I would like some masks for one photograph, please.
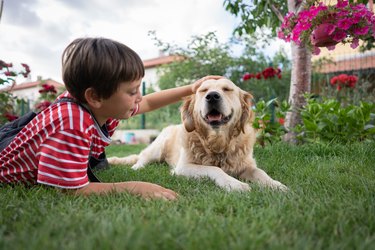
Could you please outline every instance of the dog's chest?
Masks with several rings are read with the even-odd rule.
[[[222,169],[226,172],[230,174],[235,174],[241,171],[245,167],[247,155],[248,148],[245,142],[240,146],[236,143],[232,141],[231,143],[221,143],[218,145],[214,145],[214,142],[207,141],[203,141],[199,139],[195,138],[190,138],[187,145],[190,150],[189,158],[194,164],[201,165],[212,166],[216,166]]]

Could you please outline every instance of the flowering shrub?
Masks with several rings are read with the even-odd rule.
[[[278,33],[278,37],[288,42],[293,41],[297,44],[303,43],[312,49],[314,54],[319,54],[321,50],[317,47],[327,47],[331,50],[335,48],[335,43],[350,43],[353,49],[359,46],[359,39],[365,39],[373,36],[375,39],[375,17],[373,13],[367,9],[364,4],[350,4],[345,0],[338,0],[336,5],[328,6],[319,1],[312,1],[312,5],[308,6],[308,8],[299,12],[297,16],[295,13],[290,12],[286,15]],[[331,40],[327,43],[318,44],[314,36],[319,29],[326,36],[328,35]]]
[[[278,77],[280,80],[282,76],[281,73],[281,69],[277,68],[269,67],[260,72],[254,74],[250,73],[248,73],[244,74],[242,79],[245,81],[252,79],[252,78],[260,80],[261,79],[268,79],[276,77]]]
[[[40,89],[39,92],[40,93],[39,102],[35,105],[35,109],[40,111],[45,109],[46,108],[51,105],[51,103],[55,100],[57,96],[57,92],[55,87],[52,85],[46,84],[42,84]]]
[[[17,72],[16,71],[11,68],[13,68],[13,64],[11,63],[7,63],[1,60],[0,61],[0,74],[6,76],[4,77],[0,77],[0,85],[4,84],[5,83],[14,83],[15,79],[14,78],[19,75],[21,75],[26,78],[29,74],[30,73],[30,69],[28,65],[23,63],[21,63],[21,64],[24,69],[23,71]]]
[[[358,77],[354,75],[340,74],[340,75],[332,77],[330,81],[330,83],[332,86],[336,86],[337,90],[339,91],[344,87],[349,88],[353,88],[356,86],[358,79]]]
[[[19,117],[15,114],[15,108],[14,104],[17,99],[13,94],[7,91],[0,91],[0,125],[8,121],[11,121]],[[26,78],[30,72],[30,67],[26,64],[22,63],[23,70],[18,72],[13,68],[13,63],[7,63],[0,59],[0,86],[7,84],[15,85],[15,77],[21,75]]]

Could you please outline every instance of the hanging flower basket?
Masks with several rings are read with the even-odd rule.
[[[334,46],[340,42],[334,39],[333,32],[333,25],[329,23],[324,23],[319,25],[312,31],[311,38],[311,44],[316,47],[329,47]]]
[[[334,50],[336,44],[341,43],[351,43],[352,48],[358,47],[360,39],[366,39],[372,36],[375,38],[375,16],[372,12],[368,10],[364,4],[351,4],[347,1],[342,0],[338,0],[337,4],[333,6],[327,6],[323,3],[318,1],[313,1],[312,5],[301,11],[297,14],[290,12],[286,15],[278,33],[278,37],[288,42],[292,41],[299,45],[304,44],[312,50],[314,54],[319,54],[320,50],[319,47],[327,47]]]

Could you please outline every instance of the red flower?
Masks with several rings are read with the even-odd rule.
[[[279,117],[279,123],[283,126],[284,126],[285,120],[285,119],[281,117],[280,119]]]
[[[268,79],[276,77],[278,77],[280,80],[282,76],[281,73],[281,69],[279,68],[268,67],[261,72],[259,72],[255,74],[247,73],[243,75],[243,81],[250,80],[248,79],[254,78],[259,79],[257,80],[264,78],[264,79]]]
[[[39,110],[43,110],[51,105],[51,102],[47,101],[43,101],[39,103],[34,107]]]
[[[43,89],[39,90],[39,93],[48,93],[50,92],[56,94],[57,92],[54,86],[52,85],[44,84],[43,83],[42,88]]]
[[[250,79],[254,76],[252,74],[248,73],[246,73],[243,77],[243,81],[245,81]]]
[[[330,81],[330,84],[333,86],[337,84],[337,90],[339,91],[344,87],[350,88],[354,88],[355,87],[358,80],[358,77],[354,75],[340,74],[340,75],[332,77]]]
[[[4,115],[8,121],[12,121],[17,119],[18,117],[18,116],[7,113],[7,114]]]
[[[3,73],[6,75],[4,76],[12,77],[17,76],[17,73],[12,71],[7,71]]]
[[[31,71],[30,70],[29,66],[26,64],[22,63],[20,64],[24,67],[25,71],[23,72],[19,72],[26,78],[28,76]]]

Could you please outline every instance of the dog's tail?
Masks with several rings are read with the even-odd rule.
[[[109,164],[118,165],[129,165],[131,166],[135,164],[138,160],[139,156],[137,154],[133,154],[125,157],[111,157],[107,159]]]

